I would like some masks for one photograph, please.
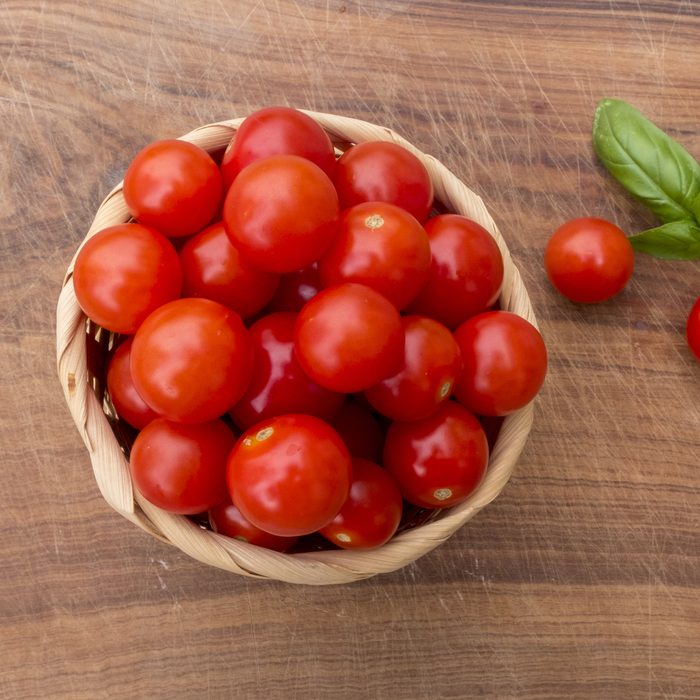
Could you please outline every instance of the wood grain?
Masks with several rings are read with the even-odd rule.
[[[507,2],[363,0],[159,1],[5,0],[0,6],[0,266],[0,430],[4,459],[0,504],[2,580],[0,591],[0,698],[282,698],[547,698],[697,698],[700,675],[700,368],[687,351],[682,334],[686,312],[700,291],[700,266],[637,257],[634,280],[616,300],[591,308],[570,305],[549,287],[540,260],[551,230],[569,217],[590,213],[612,219],[631,234],[653,221],[612,182],[593,157],[589,131],[595,102],[605,95],[628,99],[700,156],[699,6],[690,0]],[[53,316],[62,275],[100,200],[119,179],[134,152],[151,139],[175,136],[203,123],[282,103],[382,122],[440,159],[486,200],[524,276],[550,350],[550,373],[537,407],[535,427],[515,474],[502,496],[441,548],[401,571],[356,584],[318,589],[249,581],[202,566],[123,521],[99,498],[84,448],[65,408],[53,367]]]

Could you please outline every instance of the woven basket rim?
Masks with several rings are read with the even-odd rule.
[[[127,460],[101,404],[93,390],[87,368],[85,317],[77,302],[72,280],[72,272],[77,254],[84,243],[103,228],[130,220],[120,182],[104,199],[67,269],[57,307],[56,342],[58,374],[71,415],[89,452],[95,478],[101,494],[113,509],[155,537],[177,547],[199,561],[245,576],[316,585],[346,583],[398,569],[414,561],[442,543],[484,507],[498,496],[510,477],[530,431],[533,418],[532,403],[505,418],[490,458],[486,475],[477,490],[462,504],[441,512],[433,521],[402,532],[380,548],[373,550],[330,550],[283,554],[238,541],[201,528],[186,517],[170,514],[150,504],[132,486]],[[372,140],[391,141],[407,148],[424,163],[432,179],[436,196],[450,211],[467,216],[487,229],[497,242],[504,260],[504,281],[499,300],[501,308],[518,314],[537,326],[537,322],[526,290],[504,240],[481,199],[437,159],[424,153],[391,129],[353,118],[301,109],[327,131],[335,143],[355,143]],[[211,153],[227,145],[244,118],[235,118],[201,126],[178,138],[197,144]]]

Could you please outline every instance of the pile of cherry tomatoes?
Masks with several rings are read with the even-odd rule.
[[[376,548],[390,539],[399,527],[405,503],[424,508],[446,508],[464,501],[480,484],[490,455],[485,425],[526,405],[538,392],[546,372],[546,350],[538,331],[522,317],[495,308],[503,280],[503,262],[497,243],[480,224],[455,214],[435,214],[432,182],[422,162],[403,147],[383,141],[352,145],[338,159],[328,134],[309,116],[289,108],[268,108],[252,114],[240,125],[219,166],[206,151],[186,141],[168,140],[150,144],[135,157],[125,176],[123,192],[134,222],[108,228],[88,239],[76,258],[73,280],[78,301],[88,318],[121,338],[109,362],[107,388],[117,415],[138,430],[129,456],[133,483],[145,499],[169,512],[192,515],[206,512],[214,531],[284,552],[300,537],[316,533],[342,548]]]

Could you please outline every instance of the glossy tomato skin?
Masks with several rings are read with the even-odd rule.
[[[240,399],[247,387],[252,370],[253,352],[248,333],[237,313],[215,302],[204,299],[179,299],[158,309],[142,324],[134,338],[131,357],[131,372],[137,391],[148,405],[162,415],[174,421],[193,423],[209,421],[223,414]]]
[[[160,418],[148,424],[138,435],[133,445],[130,456],[130,470],[137,489],[150,502],[167,511],[180,514],[194,514],[205,511],[227,498],[226,473],[226,463],[227,457],[235,442],[235,437],[226,424],[219,420],[191,425],[185,425]]]
[[[247,520],[236,506],[235,506],[229,498],[209,510],[208,517],[211,528],[216,532],[238,540],[283,553],[298,541],[296,537],[280,537],[261,530]]]
[[[227,470],[227,483],[233,501],[247,519],[262,530],[280,536],[293,537],[312,533],[328,524],[336,515],[347,498],[352,476],[350,455],[338,434],[326,423],[317,418],[300,414],[289,414],[260,422],[242,434],[229,456]]]
[[[294,353],[294,331],[297,314],[288,311],[268,315],[255,322],[249,329],[254,355],[252,379],[244,395],[230,412],[233,419],[243,430],[267,418],[290,413],[304,413],[326,420],[332,419],[343,402],[345,395],[330,391],[313,382],[303,371]]]
[[[449,401],[428,418],[412,422],[394,422],[387,433],[384,451],[384,467],[395,477],[404,498],[415,505],[427,508],[444,508],[453,506],[464,501],[478,486],[485,472],[489,454],[486,436],[479,422],[473,414],[453,401]]]
[[[452,395],[455,384],[462,374],[462,363],[460,349],[452,334],[445,326],[429,318],[418,316],[402,317],[405,338],[404,359],[399,372],[365,391],[365,396],[375,410],[391,419],[401,421],[412,421],[427,417]]]
[[[700,359],[700,297],[698,297],[692,307],[687,320],[686,329],[686,337],[688,345],[692,352],[699,361]]]
[[[287,273],[302,269],[314,263],[327,249],[337,231],[339,213],[338,198],[332,182],[320,168],[309,160],[290,154],[263,158],[254,162],[243,170],[235,180],[226,197],[223,213],[225,228],[232,242],[256,267],[270,272]]]
[[[384,433],[379,423],[369,410],[352,398],[348,397],[330,423],[341,437],[353,457],[377,462],[381,461],[384,438]]]
[[[426,168],[418,158],[401,146],[389,142],[376,141],[360,143],[351,147],[339,159],[334,180],[343,209],[365,202],[387,202],[403,208],[421,222],[427,218],[433,204],[433,185]]]
[[[160,416],[146,404],[137,392],[131,375],[130,364],[131,349],[133,338],[127,338],[115,351],[110,359],[107,372],[107,386],[112,403],[119,417],[135,428],[140,430],[153,420]]]
[[[634,253],[630,243],[623,231],[610,222],[599,218],[583,217],[569,221],[556,230],[548,242],[545,253],[545,269],[552,284],[559,292],[572,301],[583,303],[595,303],[607,300],[622,290],[632,275],[634,264]]]
[[[130,212],[140,223],[153,227],[168,237],[177,237],[191,235],[205,227],[212,219],[219,208],[223,195],[222,179],[217,165],[208,153],[196,145],[181,140],[161,140],[148,145],[137,154],[125,173],[123,193]]]
[[[505,416],[521,408],[534,399],[544,381],[547,365],[547,351],[541,336],[535,327],[518,315],[504,311],[492,311],[475,316],[464,323],[456,330],[455,337],[460,347],[464,368],[463,372],[455,387],[455,395],[458,401],[475,413],[487,416]]]
[[[403,503],[401,494],[394,478],[378,465],[370,461],[356,458],[352,463],[352,481],[348,497],[340,511],[330,523],[320,530],[320,534],[333,543],[344,549],[371,549],[383,545],[395,534],[401,519]]]
[[[307,302],[317,294],[323,287],[320,277],[317,263],[301,270],[283,275],[278,288],[268,306],[269,312],[284,311],[299,312]]]
[[[317,383],[331,390],[343,393],[362,391],[396,372],[400,366],[403,354],[404,338],[400,317],[395,307],[383,296],[366,286],[352,283],[347,283],[325,289],[306,304],[297,318],[295,333],[295,351],[303,370]]]
[[[254,315],[264,308],[272,298],[279,284],[280,279],[279,275],[259,270],[249,263],[231,243],[226,233],[222,221],[208,227],[193,237],[189,239],[179,254],[183,272],[183,296],[207,298],[220,303],[239,313],[244,319]]]
[[[319,262],[319,273],[325,287],[348,282],[354,282],[371,287],[387,298],[400,310],[407,306],[416,296],[427,281],[431,258],[430,246],[426,232],[418,221],[409,213],[397,206],[382,202],[370,202],[354,206],[341,213],[339,232],[331,245]]]
[[[182,284],[181,266],[174,249],[168,240],[156,230],[137,224],[123,224],[102,230],[86,242],[78,254],[74,267],[73,282],[78,302],[87,316],[104,328],[117,333],[133,334],[146,317],[158,307],[179,297]]]
[[[300,111],[286,107],[269,107],[257,111],[248,116],[242,123],[225,152],[221,166],[225,187],[228,189],[240,171],[249,164],[262,158],[274,155],[294,155],[308,159],[317,165],[331,178],[334,173],[336,161],[333,145],[323,128],[310,117]]]
[[[502,284],[504,271],[503,260],[497,244],[488,231],[477,223],[460,215],[446,214],[430,218],[424,226],[429,239],[432,258],[428,280],[409,309],[413,313],[434,318],[452,330],[469,317],[485,311],[497,301]]]

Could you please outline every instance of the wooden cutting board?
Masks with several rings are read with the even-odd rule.
[[[619,298],[594,307],[573,306],[550,289],[542,268],[543,247],[554,228],[575,215],[602,215],[632,234],[654,223],[605,173],[591,152],[590,131],[595,104],[604,95],[626,98],[700,157],[700,6],[692,1],[404,2],[397,0],[239,0],[232,2],[6,0],[0,6],[0,188],[1,430],[0,555],[2,561],[0,687],[1,698],[468,698],[700,698],[700,363],[693,361],[683,338],[685,316],[700,291],[700,266],[638,256],[633,280]],[[500,498],[438,550],[399,572],[352,585],[317,589],[248,580],[200,565],[121,520],[99,497],[85,449],[64,405],[54,368],[54,310],[62,276],[101,199],[119,180],[133,153],[150,140],[179,135],[202,123],[240,115],[269,104],[285,104],[354,116],[388,126],[442,161],[482,196],[500,228],[528,287],[550,352],[550,372],[537,406],[534,431],[513,477]]]

